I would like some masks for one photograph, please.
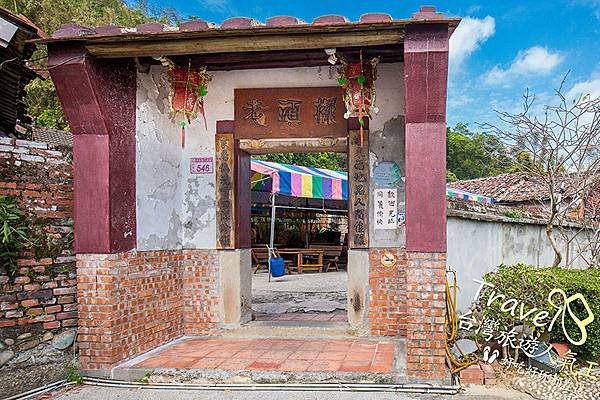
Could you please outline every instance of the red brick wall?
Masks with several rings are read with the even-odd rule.
[[[0,195],[12,195],[17,197],[18,205],[27,217],[40,244],[35,250],[23,254],[18,261],[18,271],[11,277],[6,266],[0,266],[0,337],[11,338],[27,332],[41,336],[46,330],[56,333],[63,328],[77,326],[76,284],[72,243],[73,222],[71,218],[73,207],[71,153],[69,148],[54,148],[42,143],[0,137]]]
[[[445,311],[446,253],[407,252],[406,290],[407,306],[407,370],[409,377],[431,379],[443,379],[447,375],[445,363]]]
[[[369,278],[369,302],[368,317],[370,333],[377,336],[406,336],[406,277],[407,259],[404,249],[392,248],[371,248],[369,252],[370,265]],[[397,265],[390,267],[385,267],[381,262],[381,257],[384,252],[391,252],[397,256]]]
[[[217,257],[215,250],[164,250],[143,252],[132,251],[114,254],[77,254],[77,286],[80,305],[79,316],[79,336],[80,362],[83,369],[108,369],[125,360],[168,342],[185,334],[214,334],[218,320],[218,304]]]
[[[183,281],[184,323],[184,332],[188,335],[209,335],[215,333],[219,319],[218,265],[217,251],[188,250],[184,250]]]

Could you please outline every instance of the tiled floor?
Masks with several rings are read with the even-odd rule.
[[[395,353],[395,346],[392,342],[355,339],[307,339],[303,340],[287,339],[201,339],[191,338],[168,347],[159,353],[151,356],[131,366],[133,368],[187,368],[233,370],[247,370],[313,372],[363,372],[384,373],[391,372]]]
[[[345,311],[338,313],[293,313],[271,314],[256,314],[256,321],[312,321],[347,322],[347,314]]]

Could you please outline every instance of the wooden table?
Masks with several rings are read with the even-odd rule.
[[[302,274],[304,270],[318,270],[318,272],[322,272],[323,268],[323,250],[313,249],[282,249],[276,251],[280,255],[296,255],[297,259],[297,263],[296,264],[299,274]]]

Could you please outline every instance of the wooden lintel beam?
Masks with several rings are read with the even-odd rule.
[[[254,155],[280,153],[297,153],[320,152],[330,152],[345,153],[347,150],[347,138],[321,138],[319,139],[299,139],[293,140],[279,139],[257,140],[246,139],[240,140],[240,149]]]
[[[258,35],[188,38],[165,40],[94,42],[86,44],[87,50],[93,55],[100,58],[109,58],[167,56],[214,53],[253,52],[268,51],[318,49],[338,47],[362,47],[399,44],[403,41],[405,31],[398,29],[394,30],[346,32],[302,33],[290,35]]]

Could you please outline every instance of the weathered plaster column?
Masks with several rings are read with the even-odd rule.
[[[252,275],[251,270],[250,235],[250,210],[251,206],[250,193],[250,154],[240,149],[239,140],[235,139],[234,130],[234,121],[217,121],[216,150],[217,248],[218,246],[220,286],[219,295],[220,319],[223,328],[234,328],[250,320],[252,315],[251,302]]]
[[[87,54],[84,48],[77,46],[70,47],[50,45],[48,51],[50,72],[73,134],[73,155],[75,210],[75,252],[80,253],[115,253],[130,250],[136,246],[135,138],[136,72],[134,64],[129,61],[104,60],[100,62]]]
[[[426,379],[441,380],[447,377],[445,362],[445,285],[446,222],[445,175],[446,163],[445,122],[448,57],[448,25],[444,23],[424,23],[407,25],[404,46],[406,129],[406,239],[407,261],[406,287],[407,303],[407,372],[410,378],[421,380]],[[413,15],[414,19],[437,19],[440,15],[430,8],[422,8],[420,13]]]
[[[105,375],[110,368],[125,359],[181,335],[181,303],[177,298],[167,307],[157,304],[155,293],[141,292],[146,279],[152,279],[152,285],[167,294],[177,290],[182,284],[176,274],[181,257],[175,254],[138,254],[132,250],[136,245],[136,159],[135,136],[136,106],[136,70],[132,61],[97,60],[88,54],[84,48],[75,44],[52,44],[48,47],[50,72],[73,135],[75,250],[77,254],[77,291],[79,327],[78,332],[81,365],[83,370],[95,370]],[[81,28],[67,26],[54,34],[60,36],[63,30],[69,35]],[[151,328],[145,317],[149,310],[156,311],[153,315],[154,324]],[[153,262],[153,257],[163,257],[161,266]]]
[[[348,282],[347,313],[349,325],[358,332],[366,331],[368,326],[369,276],[369,202],[369,121],[366,117],[361,140],[360,125],[357,118],[349,118],[348,123],[348,234],[349,247],[347,268],[348,274]]]

